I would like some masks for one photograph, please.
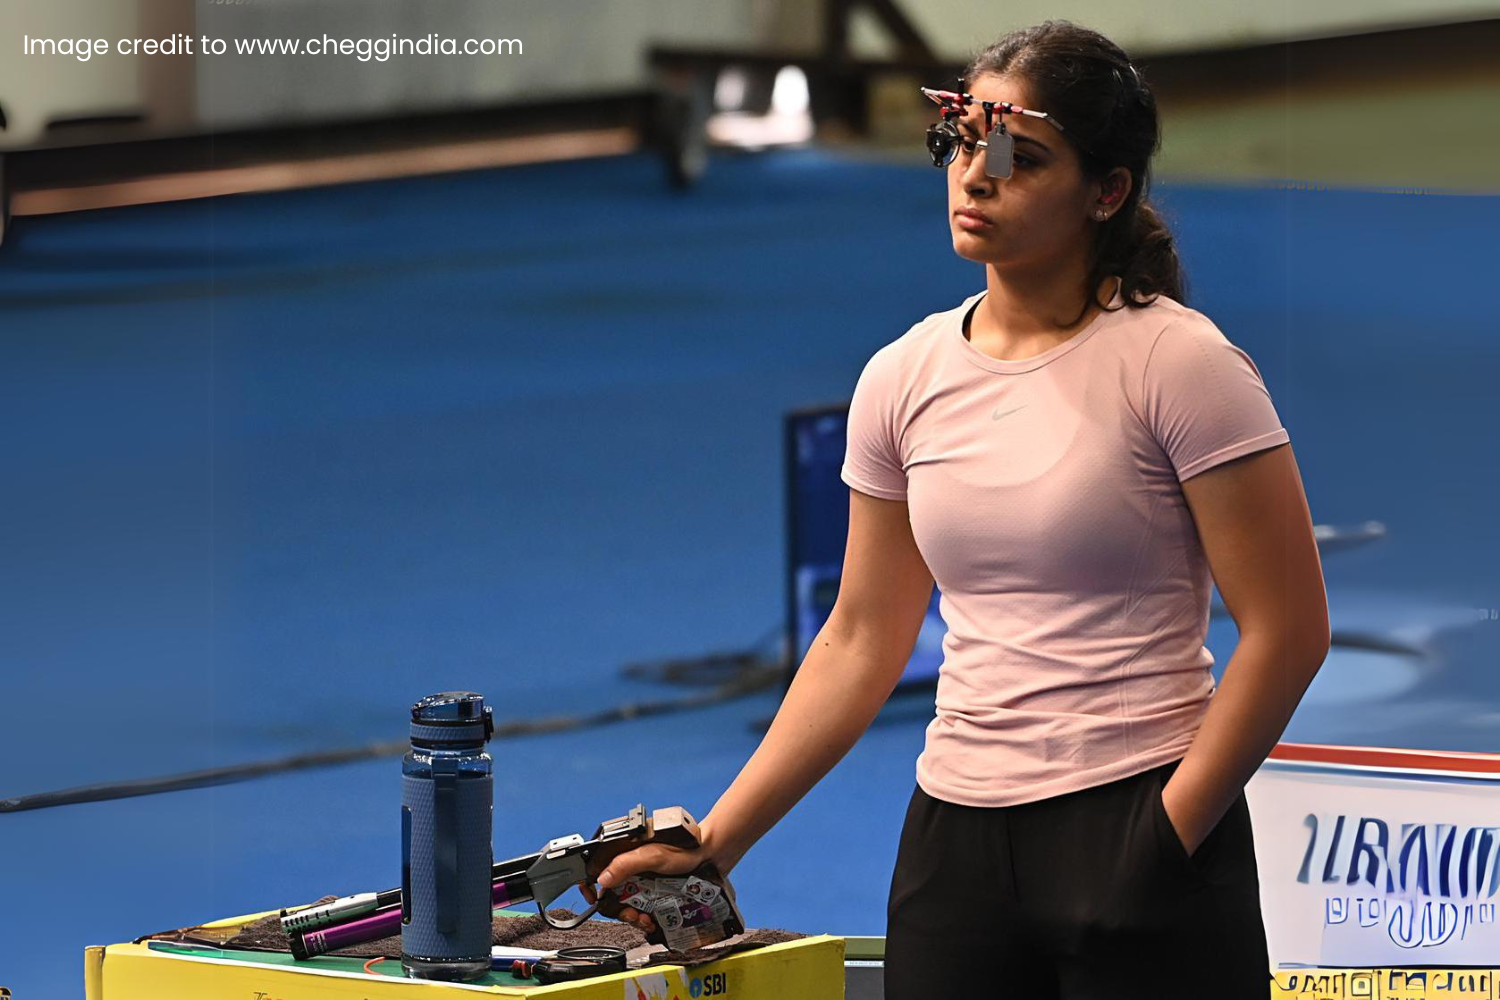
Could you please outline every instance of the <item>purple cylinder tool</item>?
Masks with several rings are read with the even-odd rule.
[[[357,944],[394,936],[401,932],[402,910],[399,904],[358,919],[334,926],[291,935],[292,952],[297,959],[305,959]],[[531,899],[529,882],[524,877],[492,882],[492,907],[500,907],[515,902],[524,902]]]

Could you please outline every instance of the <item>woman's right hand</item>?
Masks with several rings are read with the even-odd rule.
[[[617,888],[631,877],[646,873],[669,876],[690,873],[706,862],[714,860],[709,844],[702,844],[694,848],[681,848],[660,844],[647,843],[615,855],[595,877],[600,890]],[[651,915],[622,903],[618,919],[631,923],[649,935],[657,928]],[[597,901],[598,891],[586,881],[580,887],[584,896],[591,904]],[[727,870],[720,873],[727,876]]]

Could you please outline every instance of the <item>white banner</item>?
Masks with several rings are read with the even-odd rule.
[[[1500,961],[1500,757],[1304,746],[1297,761],[1272,756],[1245,789],[1253,817],[1262,900],[1273,968],[1486,965]]]

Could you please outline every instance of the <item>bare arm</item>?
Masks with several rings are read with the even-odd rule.
[[[932,595],[933,579],[912,537],[907,503],[876,498],[851,489],[849,533],[839,592],[833,611],[805,657],[763,742],[704,821],[705,836],[714,838],[717,859],[723,868],[731,867],[847,754],[870,724],[896,685],[910,656]]]
[[[1194,518],[1215,581],[1241,637],[1191,747],[1162,793],[1163,805],[1190,854],[1196,850],[1276,744],[1330,648],[1326,592],[1312,522],[1291,446],[1287,444],[1224,463],[1184,482],[1182,488]]]
[[[701,853],[674,857],[672,848],[643,847],[614,859],[598,882],[606,887],[639,872],[671,870],[710,858],[725,873],[849,751],[870,724],[899,679],[910,656],[929,603],[934,582],[912,536],[907,503],[877,498],[851,490],[849,531],[839,593],[829,619],[813,642],[760,746],[699,826],[705,842]]]

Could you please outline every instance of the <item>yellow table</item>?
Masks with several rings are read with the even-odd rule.
[[[364,973],[364,959],[325,955],[303,962],[275,953],[219,949],[170,951],[132,943],[88,947],[85,954],[86,1000],[202,1000],[209,997],[238,997],[247,1000],[435,1000],[478,993],[503,997],[566,997],[570,1000],[834,1000],[844,997],[844,937],[820,935],[744,951],[698,967],[656,966],[572,983],[541,986],[498,972],[479,982],[458,984]],[[269,914],[261,913],[226,919],[207,926],[227,927],[248,924]]]

